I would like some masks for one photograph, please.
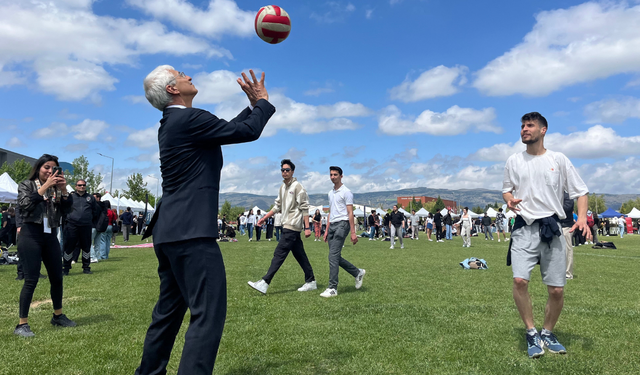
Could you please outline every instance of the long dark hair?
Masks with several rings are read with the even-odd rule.
[[[37,161],[32,169],[28,178],[30,180],[35,181],[38,177],[39,179],[39,172],[43,165],[48,162],[51,161],[55,162],[56,165],[59,166],[58,157],[51,155],[47,154],[43,154]]]

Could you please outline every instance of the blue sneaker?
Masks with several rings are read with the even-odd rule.
[[[547,335],[541,335],[541,339],[550,352],[553,353],[562,354],[566,354],[566,350],[564,346],[558,342],[557,337],[552,333],[551,333]]]
[[[544,344],[539,333],[537,333],[533,336],[525,333],[527,344],[528,349],[527,350],[530,358],[536,358],[541,357],[544,353]]]

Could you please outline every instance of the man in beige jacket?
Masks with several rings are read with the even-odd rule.
[[[312,267],[305,252],[300,233],[304,228],[306,239],[311,235],[308,217],[309,201],[307,193],[303,186],[293,176],[296,166],[288,159],[283,159],[281,163],[281,172],[284,180],[279,192],[272,210],[259,220],[258,225],[263,224],[266,219],[278,213],[282,214],[281,220],[282,232],[280,239],[276,248],[267,274],[257,282],[248,281],[249,286],[262,293],[266,293],[272,279],[291,251],[305,273],[305,284],[297,290],[303,292],[317,289],[316,283]]]

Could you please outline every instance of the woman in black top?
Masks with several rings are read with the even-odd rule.
[[[315,238],[314,241],[321,241],[321,222],[322,216],[319,209],[316,209],[315,213],[313,217],[314,229]]]
[[[28,314],[34,291],[38,282],[42,261],[47,269],[51,286],[50,290],[54,313],[51,323],[58,326],[71,327],[77,325],[62,313],[62,298],[63,292],[61,252],[59,243],[56,235],[61,216],[70,212],[72,207],[72,199],[66,191],[66,181],[59,170],[54,172],[54,167],[59,167],[57,157],[45,154],[35,164],[28,179],[20,183],[18,190],[18,204],[22,221],[18,254],[23,265],[25,281],[19,298],[19,324],[15,329],[14,334],[25,337],[35,336],[28,324]]]

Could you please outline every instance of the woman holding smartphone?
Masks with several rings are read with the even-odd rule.
[[[18,190],[18,204],[22,223],[20,237],[19,256],[23,266],[25,279],[19,300],[19,323],[15,329],[14,334],[25,337],[31,337],[35,335],[31,330],[28,321],[29,309],[40,274],[41,262],[45,264],[49,277],[51,298],[53,303],[54,313],[50,323],[56,326],[71,327],[77,325],[62,313],[63,282],[61,252],[59,243],[56,235],[61,216],[72,211],[72,199],[66,191],[66,181],[59,166],[57,157],[45,153],[36,163],[32,170],[28,179],[20,183]]]

